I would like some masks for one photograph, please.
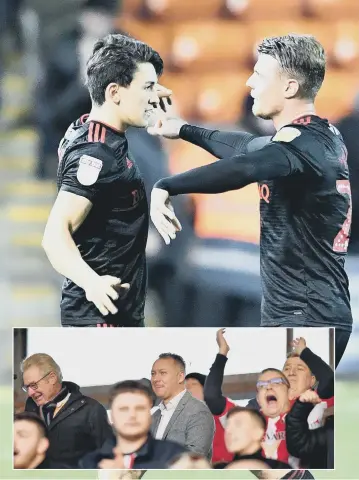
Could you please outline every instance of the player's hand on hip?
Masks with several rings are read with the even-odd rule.
[[[314,391],[309,389],[310,390],[308,390],[299,396],[299,398],[300,402],[305,403],[311,403],[315,405],[316,404],[321,403],[321,400],[317,393],[317,392]]]
[[[222,328],[218,330],[216,336],[216,340],[219,347],[219,353],[225,356],[227,356],[230,349],[229,345],[226,340],[224,336],[224,334],[226,330],[225,328]]]
[[[293,353],[298,354],[296,355],[301,355],[301,354],[306,347],[306,342],[304,338],[302,337],[298,338],[297,338],[292,341],[291,344],[293,348]]]
[[[176,218],[173,207],[171,203],[169,195],[167,191],[159,188],[153,188],[151,195],[151,201],[150,214],[152,222],[164,240],[167,245],[173,240],[176,238],[176,232],[182,230],[182,227],[178,219]]]
[[[93,280],[91,282],[85,289],[86,296],[87,300],[93,302],[103,316],[110,314],[115,314],[119,311],[113,302],[119,298],[119,290],[124,289],[128,290],[130,286],[128,283],[122,283],[121,279],[108,275],[100,276]]]

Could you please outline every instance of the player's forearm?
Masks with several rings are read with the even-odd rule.
[[[253,152],[243,156],[235,156],[225,161],[217,162],[205,166],[190,170],[184,173],[163,179],[156,183],[155,187],[166,190],[172,195],[191,193],[215,194],[242,188],[249,184],[264,180],[269,180],[291,174],[291,169],[290,164],[287,158],[276,149],[269,147],[264,150]]]
[[[248,153],[248,146],[252,141],[258,137],[249,133],[240,131],[236,132],[229,132],[216,130],[212,130],[191,125],[185,123],[180,130],[180,138],[186,141],[202,148],[216,157],[221,159],[226,157],[230,157],[236,154]]]
[[[45,231],[42,245],[49,260],[55,270],[65,277],[71,280],[80,287],[84,289],[89,280],[90,279],[97,275],[82,258],[80,253],[73,239],[69,230],[65,226],[51,231]]]

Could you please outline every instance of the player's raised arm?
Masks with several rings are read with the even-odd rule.
[[[258,150],[262,148],[270,142],[271,136],[260,137],[246,132],[238,131],[221,131],[208,129],[188,124],[187,122],[173,114],[170,106],[164,118],[151,127],[147,129],[148,133],[155,136],[161,136],[171,139],[181,139],[200,147],[207,151],[216,157],[221,159],[238,154],[243,154]]]
[[[305,139],[299,138],[302,133],[300,127],[295,127],[285,127],[281,129],[269,144],[260,150],[251,152],[245,155],[236,155],[222,162],[216,162],[170,177],[161,180],[155,184],[155,188],[167,191],[170,196],[179,194],[196,193],[214,194],[239,189],[255,182],[266,181],[295,174],[305,173],[312,176],[318,176],[322,174],[312,154],[307,153],[305,149],[298,154],[298,142],[302,146],[311,141],[311,148],[315,147],[315,142],[305,134]]]

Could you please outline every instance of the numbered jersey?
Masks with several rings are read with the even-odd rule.
[[[102,123],[92,121],[88,122],[85,116],[70,126],[59,146],[58,190],[72,193],[86,198],[91,201],[92,207],[84,222],[73,235],[82,257],[99,275],[112,275],[131,285],[129,291],[121,290],[119,300],[115,302],[119,312],[115,315],[111,315],[110,324],[129,326],[141,325],[144,315],[144,307],[147,279],[145,253],[149,221],[148,208],[144,185],[139,171],[134,161],[129,155],[127,140],[124,134]],[[87,301],[84,291],[68,279],[64,282],[61,306],[62,324],[102,324],[105,320],[92,303]]]
[[[347,151],[339,131],[325,120],[315,116],[305,116],[279,130],[272,140],[277,146],[271,150],[276,153],[278,146],[286,156],[291,166],[291,175],[273,180],[260,182],[259,186],[261,210],[261,272],[263,293],[262,310],[262,325],[272,325],[335,326],[351,331],[352,320],[347,276],[344,269],[344,261],[348,246],[352,212],[350,187],[347,162]]]

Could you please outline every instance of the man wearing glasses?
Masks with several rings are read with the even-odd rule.
[[[288,464],[294,468],[299,468],[299,460],[289,456],[286,445],[286,438],[285,415],[289,412],[291,405],[289,395],[290,384],[284,374],[279,370],[273,368],[269,368],[262,371],[256,384],[257,394],[256,398],[260,408],[260,410],[267,420],[267,427],[262,444],[263,453],[266,458],[279,460]]]
[[[48,430],[48,436],[50,444],[47,454],[50,461],[67,465],[70,468],[77,468],[78,461],[86,454],[102,446],[105,441],[113,437],[112,429],[109,423],[105,408],[97,401],[82,394],[78,385],[72,382],[63,381],[61,370],[52,357],[46,354],[39,353],[26,358],[21,365],[21,370],[23,378],[23,389],[28,395],[24,411],[37,413],[45,423]]]

